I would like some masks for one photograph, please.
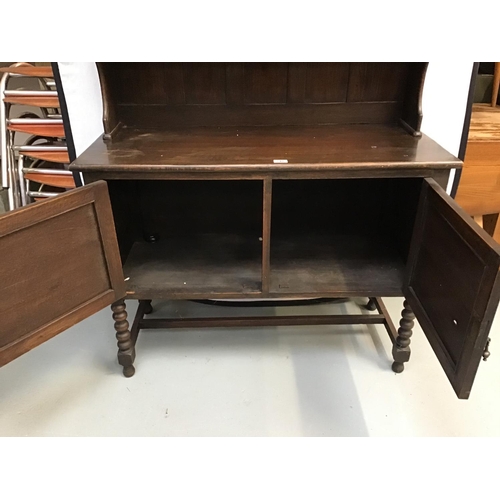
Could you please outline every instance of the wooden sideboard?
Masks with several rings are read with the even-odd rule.
[[[268,325],[383,323],[393,341],[394,371],[401,372],[409,359],[411,331],[415,314],[457,395],[467,399],[481,358],[487,356],[488,333],[499,301],[500,248],[444,191],[450,168],[461,168],[461,162],[420,131],[422,94],[426,63],[103,63],[98,65],[103,93],[105,133],[72,164],[73,171],[82,173],[87,185],[57,198],[0,217],[0,244],[3,297],[0,314],[4,320],[0,337],[0,364],[4,364],[98,310],[112,303],[118,342],[118,358],[126,376],[134,375],[135,343],[140,330],[150,328]],[[152,300],[325,298],[366,296],[379,312],[348,316],[285,316],[261,318],[223,318],[147,319]],[[405,296],[400,329],[396,330],[379,296]],[[124,298],[141,301],[131,328],[128,322]]]
[[[497,221],[500,210],[500,107],[492,107],[488,104],[473,104],[468,141],[464,163],[456,198],[457,203],[465,209],[468,214],[475,216],[484,216],[484,228],[500,243],[500,225]]]

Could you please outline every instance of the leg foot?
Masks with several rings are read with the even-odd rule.
[[[135,367],[132,365],[128,365],[123,368],[123,372],[124,376],[128,378],[133,376],[135,373]]]
[[[127,314],[124,299],[116,302],[111,306],[113,313],[113,318],[115,321],[114,328],[115,326],[118,349],[118,363],[123,366],[123,372],[126,377],[129,377],[133,375],[135,371],[133,364],[135,357],[135,349],[129,329],[129,324],[127,320]]]
[[[375,302],[373,298],[369,298],[369,300],[365,307],[368,311],[374,311],[376,310],[376,306]]]
[[[153,308],[151,302],[151,300],[145,300],[144,314],[150,314],[153,312]]]
[[[404,371],[404,363],[399,363],[401,362],[394,361],[392,365],[392,370],[396,373],[400,373]]]
[[[411,353],[410,346],[413,325],[415,317],[408,302],[405,299],[401,319],[399,324],[398,335],[393,346],[392,352],[394,360],[392,367],[393,371],[400,374],[404,369],[404,363],[408,361]]]

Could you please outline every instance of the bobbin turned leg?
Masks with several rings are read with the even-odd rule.
[[[144,312],[144,314],[150,314],[153,312],[153,308],[151,302],[153,301],[149,300],[144,300],[143,302],[145,303]]]
[[[127,314],[124,300],[120,300],[112,304],[111,308],[113,312],[113,318],[115,321],[114,328],[115,326],[118,349],[118,363],[123,366],[123,373],[125,377],[130,377],[134,375],[135,371],[133,364],[135,357],[135,348],[132,341],[129,329],[129,324],[127,320]]]
[[[399,328],[397,337],[392,350],[394,361],[392,365],[392,370],[397,373],[401,373],[404,369],[404,363],[409,360],[411,351],[409,346],[411,341],[412,330],[414,323],[415,316],[408,303],[405,299]]]

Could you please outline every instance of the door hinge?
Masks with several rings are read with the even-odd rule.
[[[486,362],[490,355],[489,348],[491,340],[491,338],[488,338],[483,352],[483,360]]]

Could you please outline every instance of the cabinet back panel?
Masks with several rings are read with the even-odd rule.
[[[409,99],[408,90],[418,94],[420,88],[409,85],[408,74],[421,73],[426,69],[422,63],[99,63],[106,114],[113,117],[114,123],[105,123],[106,132],[110,132],[119,121],[129,126],[147,127],[248,125],[294,125],[324,123],[394,123],[401,117],[404,103]],[[254,114],[250,124],[245,116],[254,106],[267,108],[266,112]],[[308,111],[298,108],[299,120],[291,113],[283,112],[283,107],[305,106]],[[196,111],[179,112],[179,108],[195,107]]]
[[[274,180],[272,190],[271,237],[296,236],[331,234],[371,235],[379,239],[385,239],[405,261],[408,253],[422,180],[418,178],[396,179],[291,180]],[[258,238],[262,233],[263,183],[259,181],[110,181],[108,183],[122,259],[126,260],[130,246],[144,235],[153,234],[164,236],[216,233],[223,234],[249,234]]]
[[[274,236],[285,237],[296,235],[298,239],[311,235],[321,235],[344,234],[370,236],[386,241],[405,261],[407,257],[422,183],[422,179],[395,179],[304,180],[289,180],[273,181],[271,236],[271,243]]]
[[[288,70],[288,102],[299,103],[316,103],[339,102],[346,102],[349,79],[349,63],[290,63]]]
[[[409,67],[409,63],[351,63],[350,70],[350,76],[347,97],[347,101],[352,102],[387,101],[402,101],[407,83],[407,78]]]
[[[185,63],[183,70],[183,85],[186,104],[225,104],[226,100],[225,90],[226,86],[226,71],[224,63],[203,64],[197,63]],[[203,86],[198,83],[203,81]]]
[[[283,104],[287,102],[288,67],[287,63],[245,63],[243,80],[244,88],[244,104]],[[230,80],[229,85],[234,84]]]
[[[377,231],[382,205],[383,195],[388,187],[384,181],[367,179],[359,180],[273,180],[272,207],[272,234],[293,233],[301,234],[320,232],[372,232]]]
[[[139,181],[138,186],[144,231],[167,235],[201,234],[208,233],[241,234],[255,234],[257,239],[262,233],[262,181]]]

